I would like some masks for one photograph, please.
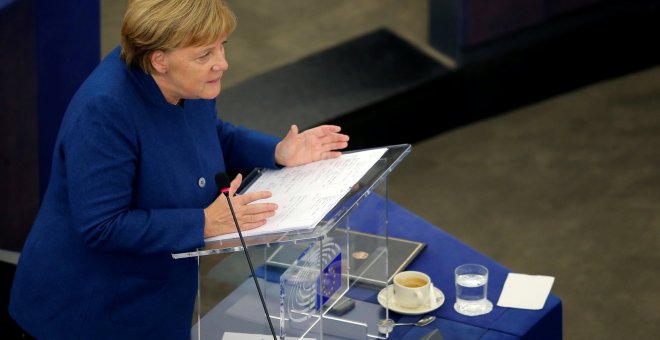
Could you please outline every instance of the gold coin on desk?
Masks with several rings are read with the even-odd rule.
[[[362,251],[357,251],[352,253],[352,257],[359,260],[363,260],[368,258],[369,257],[369,253]]]

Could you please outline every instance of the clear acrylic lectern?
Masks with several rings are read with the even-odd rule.
[[[389,317],[387,288],[393,270],[388,263],[388,242],[387,176],[411,150],[410,144],[383,147],[384,152],[360,180],[353,184],[350,188],[323,218],[311,228],[294,229],[257,235],[243,235],[257,274],[259,285],[278,339],[387,339],[389,334],[378,333],[378,321]],[[272,335],[239,239],[207,240],[205,247],[196,251],[171,255],[176,259],[197,259],[199,266],[199,289],[195,315],[193,316],[191,338],[196,339],[251,339],[271,339]],[[265,169],[257,169],[245,178],[242,193],[264,173]],[[376,198],[381,204],[368,204]]]

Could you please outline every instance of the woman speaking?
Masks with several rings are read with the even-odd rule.
[[[324,125],[301,132],[293,125],[285,137],[280,139],[228,123],[217,118],[215,98],[220,94],[222,75],[228,68],[224,45],[236,26],[235,16],[221,0],[131,0],[128,5],[121,29],[122,44],[107,56],[83,83],[71,101],[63,119],[54,149],[51,178],[37,217],[21,254],[10,297],[10,314],[29,336],[38,338],[97,339],[189,339],[197,286],[197,264],[195,259],[172,260],[171,253],[190,251],[204,246],[204,238],[236,231],[226,200],[218,195],[214,178],[217,172],[237,173],[259,167],[294,166],[338,156],[349,140],[337,126]],[[250,229],[263,225],[278,207],[268,202],[269,192],[263,191],[232,197],[232,204],[242,229]],[[230,194],[234,193],[242,181],[239,174],[231,183]]]

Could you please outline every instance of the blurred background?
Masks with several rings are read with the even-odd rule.
[[[653,283],[660,280],[660,99],[660,55],[655,47],[660,26],[660,1],[643,0],[412,0],[308,1],[228,0],[240,23],[226,46],[230,68],[223,77],[223,92],[217,101],[220,118],[282,137],[292,122],[304,128],[323,123],[340,124],[352,138],[351,149],[406,143],[414,145],[411,153],[389,177],[389,198],[515,272],[556,276],[553,293],[563,300],[566,339],[660,339],[660,294]],[[6,306],[15,265],[48,181],[52,148],[62,116],[73,93],[102,57],[119,44],[119,29],[127,0],[0,0],[0,127],[3,140],[0,186],[2,192],[0,242],[0,306],[3,325],[7,320]]]

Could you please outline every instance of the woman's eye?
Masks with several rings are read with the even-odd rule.
[[[209,57],[210,56],[210,52],[206,52],[200,56],[199,59],[205,59]]]

